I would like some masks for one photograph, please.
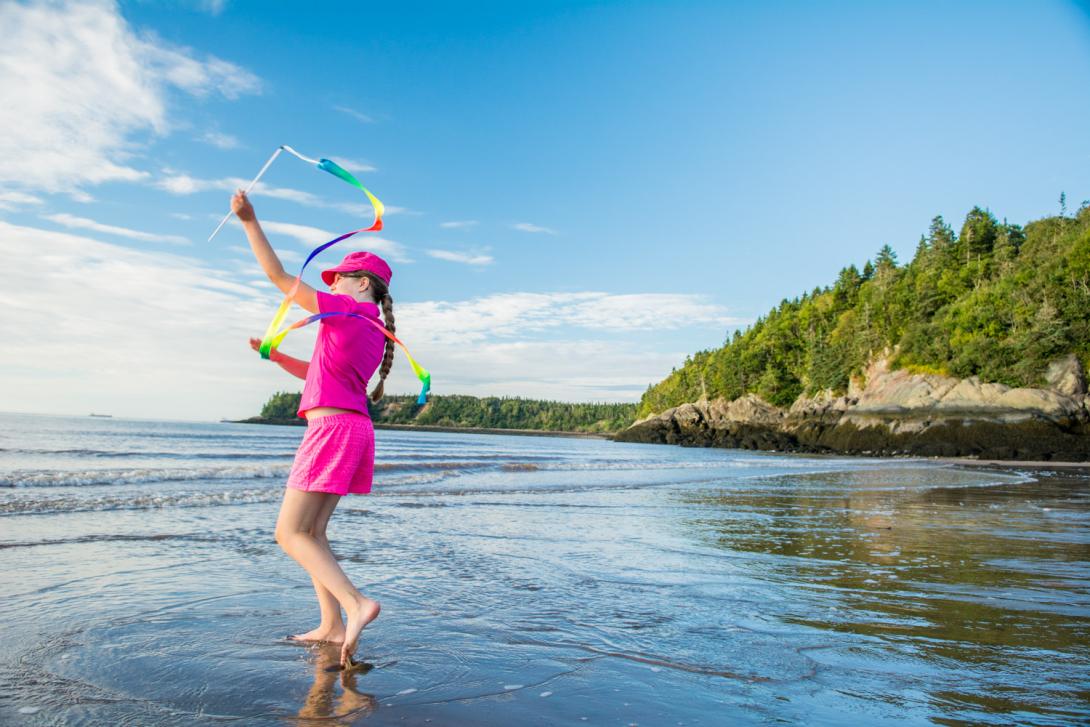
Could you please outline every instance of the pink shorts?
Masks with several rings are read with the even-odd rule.
[[[371,491],[374,462],[374,433],[371,418],[361,413],[342,413],[317,418],[308,422],[306,433],[298,450],[286,486],[299,490],[340,494],[365,494]]]

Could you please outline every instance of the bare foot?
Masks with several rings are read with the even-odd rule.
[[[326,642],[336,644],[343,644],[345,633],[345,629],[344,624],[332,627],[326,627],[320,626],[308,632],[287,637],[293,641],[316,642]]]
[[[346,609],[347,619],[343,645],[341,651],[341,665],[349,666],[350,658],[355,651],[359,635],[363,628],[377,617],[380,611],[380,605],[377,601],[363,597],[352,610]]]

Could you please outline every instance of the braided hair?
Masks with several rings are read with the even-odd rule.
[[[361,276],[366,278],[370,281],[373,291],[373,298],[381,306],[385,327],[391,334],[395,334],[395,323],[393,311],[393,301],[386,283],[377,276],[365,271],[361,271]],[[381,400],[384,392],[384,382],[392,367],[395,347],[393,340],[386,338],[383,358],[379,368],[379,381],[370,394],[371,401],[375,403]]]

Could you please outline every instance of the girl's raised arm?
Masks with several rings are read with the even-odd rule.
[[[267,239],[257,219],[253,208],[246,195],[241,189],[232,196],[231,208],[241,222],[255,257],[270,281],[286,295],[290,290],[296,278],[287,273]],[[310,313],[318,313],[316,290],[301,281],[294,297],[294,301]]]

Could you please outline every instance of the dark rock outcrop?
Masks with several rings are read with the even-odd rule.
[[[1084,371],[1074,354],[1053,362],[1046,375],[1047,388],[1013,388],[972,378],[962,379],[889,370],[889,352],[874,362],[864,374],[864,383],[854,380],[846,395],[836,396],[827,390],[811,397],[801,397],[786,411],[750,394],[729,402],[721,399],[688,403],[638,421],[614,437],[621,441],[787,451],[882,455],[973,456],[983,459],[1090,461],[1090,404]]]

